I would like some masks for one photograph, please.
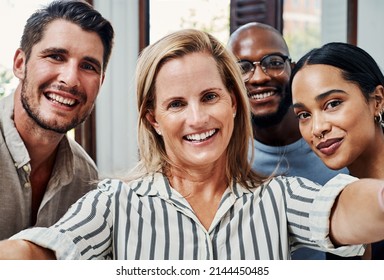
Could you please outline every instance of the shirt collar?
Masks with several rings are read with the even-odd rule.
[[[179,193],[172,188],[167,177],[163,173],[157,172],[145,177],[142,181],[137,187],[135,191],[138,195],[145,196],[160,196],[167,200],[171,199],[173,196],[182,197]],[[227,191],[231,193],[237,198],[238,198],[251,191],[233,180],[230,184]]]
[[[10,95],[3,97],[0,103],[0,112],[1,116],[0,121],[0,126],[2,127],[5,140],[7,146],[11,156],[13,158],[16,168],[21,168],[30,162],[30,159],[28,151],[22,139],[15,126],[14,119],[14,93],[10,94]],[[51,180],[57,181],[63,184],[72,180],[74,172],[74,155],[69,143],[69,140],[66,135],[60,141]]]
[[[1,125],[3,132],[5,142],[17,168],[20,168],[30,162],[30,158],[24,143],[19,134],[15,126],[14,119],[14,94],[10,94],[10,95],[3,97],[0,103]]]

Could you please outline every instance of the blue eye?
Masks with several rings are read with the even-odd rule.
[[[212,92],[209,92],[211,93],[206,93],[208,94],[204,95],[203,100],[206,101],[211,101],[216,99],[217,98],[217,94]]]
[[[180,108],[182,106],[182,102],[178,100],[174,101],[172,101],[169,105],[168,107],[171,108]]]

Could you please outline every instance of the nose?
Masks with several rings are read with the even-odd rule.
[[[255,67],[253,72],[249,80],[247,81],[250,83],[254,83],[261,84],[271,79],[264,71],[259,63],[257,63],[253,66]]]
[[[312,133],[315,137],[320,139],[325,137],[324,136],[330,131],[330,125],[328,121],[319,113],[320,114],[316,114],[312,115]]]
[[[80,84],[79,73],[79,69],[77,63],[73,62],[69,62],[65,64],[62,66],[60,75],[59,79],[61,84],[62,83],[71,88],[78,87]]]
[[[187,112],[186,120],[187,124],[193,127],[199,127],[203,126],[208,123],[209,118],[209,114],[207,111],[207,107],[206,109],[203,105],[191,104],[190,104],[188,109]]]

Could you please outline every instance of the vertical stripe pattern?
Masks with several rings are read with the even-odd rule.
[[[77,202],[60,221],[49,229],[37,228],[22,232],[18,237],[30,240],[56,251],[58,258],[101,259],[105,258],[124,259],[281,259],[289,259],[291,250],[304,245],[316,248],[323,245],[323,250],[346,252],[354,255],[361,250],[361,246],[352,246],[335,249],[327,238],[329,214],[334,200],[343,187],[355,179],[347,175],[339,175],[323,187],[303,178],[287,177],[277,177],[257,188],[248,189],[234,183],[224,193],[217,212],[210,229],[206,230],[199,221],[185,199],[170,187],[167,179],[161,173],[157,173],[127,184],[117,180],[105,180],[100,183],[97,190],[91,192]]]

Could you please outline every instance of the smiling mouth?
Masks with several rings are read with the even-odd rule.
[[[273,91],[267,91],[269,92],[259,93],[249,94],[249,98],[251,99],[260,100],[271,96],[275,94],[275,92]]]
[[[78,103],[77,100],[71,98],[63,97],[59,95],[52,93],[47,93],[49,94],[45,94],[46,98],[53,102],[64,106],[71,107],[75,106]]]
[[[190,134],[183,137],[185,139],[188,141],[193,142],[201,142],[205,141],[209,139],[214,135],[216,134],[218,130],[217,129],[213,129],[206,132],[197,134]]]

